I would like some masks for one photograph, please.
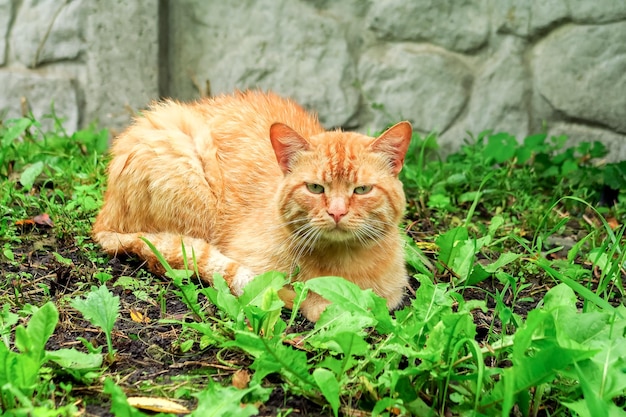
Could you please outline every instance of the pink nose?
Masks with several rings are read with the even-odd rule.
[[[327,211],[330,216],[333,217],[334,220],[337,224],[341,219],[341,218],[345,216],[348,213],[345,211],[337,212],[332,212],[329,210]]]
[[[331,197],[327,208],[327,212],[335,221],[337,224],[341,219],[343,217],[347,214],[348,210],[346,202],[343,198]]]

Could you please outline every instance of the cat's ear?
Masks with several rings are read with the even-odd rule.
[[[398,175],[402,168],[405,155],[408,149],[412,134],[412,128],[410,123],[406,121],[398,123],[387,130],[376,139],[370,146],[373,151],[384,154],[389,160],[393,175]]]
[[[273,123],[270,128],[270,140],[279,165],[284,174],[289,172],[295,155],[300,152],[308,150],[310,147],[308,142],[294,130],[285,124],[279,123]]]

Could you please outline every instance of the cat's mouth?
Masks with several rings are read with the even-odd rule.
[[[323,236],[327,241],[341,243],[357,240],[353,230],[339,223],[334,223],[329,225],[323,231]]]

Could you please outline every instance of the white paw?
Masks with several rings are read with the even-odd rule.
[[[230,287],[231,291],[235,296],[240,296],[243,292],[244,287],[257,275],[255,273],[246,267],[240,266],[232,280]]]

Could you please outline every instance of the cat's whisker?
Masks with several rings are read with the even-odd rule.
[[[320,229],[314,227],[308,224],[297,230],[306,229],[303,234],[294,234],[292,241],[296,244],[289,249],[293,260],[292,265],[292,269],[297,268],[300,260],[303,255],[308,251],[309,255],[313,250],[317,241],[322,233]]]

